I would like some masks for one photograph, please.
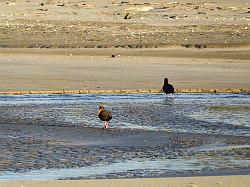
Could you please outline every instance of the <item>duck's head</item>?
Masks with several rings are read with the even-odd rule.
[[[168,78],[164,78],[164,84],[168,84]]]
[[[101,111],[105,109],[104,106],[100,105],[102,106],[99,106],[99,111]]]

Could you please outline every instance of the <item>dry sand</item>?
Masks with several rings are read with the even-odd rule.
[[[212,1],[202,0],[198,2],[193,0],[181,0],[177,2],[155,0],[151,1],[143,0],[124,1],[98,0],[82,1],[78,0],[66,1],[48,0],[40,1],[14,0],[8,1],[0,0],[1,15],[0,20],[0,92],[13,91],[80,90],[125,90],[160,89],[163,77],[168,77],[177,89],[249,89],[250,34],[249,29],[250,20],[249,13],[249,2],[245,0],[238,1],[234,0]],[[117,58],[109,58],[114,54]],[[82,48],[92,48],[88,50]],[[98,50],[93,48],[103,48]]]
[[[151,1],[145,0],[122,1],[112,0],[96,0],[84,1],[76,0],[68,1],[46,0],[42,1],[14,0],[7,1],[0,0],[0,7],[1,11],[0,22],[0,92],[13,91],[84,90],[134,90],[153,89],[160,90],[163,78],[167,76],[177,89],[249,89],[250,34],[249,27],[250,21],[248,0],[232,0],[212,1],[202,0],[198,2],[193,0],[180,0],[176,2],[155,0]],[[109,58],[113,54],[117,58]],[[88,50],[82,48],[92,48]],[[98,50],[93,48],[103,48]]]
[[[200,47],[210,47],[249,46],[250,42],[249,27],[249,1],[245,0],[233,0],[213,1],[201,0],[198,2],[194,0],[180,0],[176,2],[170,1],[155,0],[151,1],[147,0],[120,1],[116,0],[91,0],[84,2],[80,0],[65,1],[49,0],[42,1],[38,0],[31,1],[25,0],[0,0],[1,17],[0,18],[0,46],[6,48],[26,47],[31,48],[135,48],[153,48],[173,46]]]
[[[123,179],[91,180],[83,180],[59,181],[44,181],[22,182],[4,182],[0,183],[0,187],[29,187],[33,186],[38,187],[46,187],[50,186],[57,187],[64,187],[68,186],[81,187],[98,187],[107,186],[114,187],[118,186],[123,187],[144,186],[151,187],[182,187],[247,187],[250,185],[250,181],[249,176],[239,176],[226,176],[192,177],[168,178],[156,178],[134,179]]]

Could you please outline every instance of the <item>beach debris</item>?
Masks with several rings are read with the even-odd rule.
[[[131,15],[130,17],[128,12],[124,17],[124,19],[131,19],[132,16]]]
[[[205,44],[181,44],[182,47],[191,48],[199,48],[197,49],[207,48],[207,45]]]
[[[199,6],[195,6],[194,9],[197,10],[201,7]]]
[[[38,5],[43,6],[44,6],[44,3],[43,2]]]
[[[5,1],[6,5],[15,5],[15,2],[6,1],[6,3]]]
[[[177,17],[176,15],[172,15],[170,16],[169,17],[169,18],[174,19],[178,18]]]
[[[81,3],[81,7],[88,8],[94,8],[95,6],[95,4],[91,3]]]
[[[78,3],[75,3],[72,5],[73,7],[84,8],[90,9],[95,7],[96,5],[94,3],[90,2],[82,2]]]
[[[196,14],[207,14],[204,12],[199,12]]]
[[[40,8],[36,10],[44,11],[48,11],[48,9],[46,8]]]
[[[112,54],[111,57],[114,58],[115,56],[116,55]]]
[[[130,2],[126,1],[121,1],[121,4],[128,4]]]
[[[177,19],[179,17],[176,15],[166,15],[162,16],[170,19]]]
[[[190,44],[181,44],[181,47],[191,48],[193,46]]]
[[[57,4],[57,6],[65,6],[65,4],[64,3],[61,3]]]
[[[206,44],[196,44],[195,43],[194,48],[203,49],[201,48],[206,48],[207,47]]]

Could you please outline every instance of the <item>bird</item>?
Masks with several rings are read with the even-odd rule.
[[[105,110],[105,107],[103,106],[99,106],[98,117],[103,121],[104,121],[103,129],[109,128],[109,122],[112,118],[112,113],[109,111]]]
[[[167,94],[171,94],[170,93],[174,94],[174,89],[173,85],[169,84],[168,82],[168,78],[164,78],[164,84],[162,88],[163,92]]]

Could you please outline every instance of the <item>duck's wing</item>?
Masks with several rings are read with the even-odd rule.
[[[100,112],[98,116],[99,116],[99,118],[103,121],[108,121],[112,119],[112,113],[109,111],[104,110]]]
[[[175,92],[174,87],[174,86],[170,84],[169,86],[170,88],[171,93],[174,93]]]
[[[108,114],[110,121],[112,118],[112,112],[109,111]]]

